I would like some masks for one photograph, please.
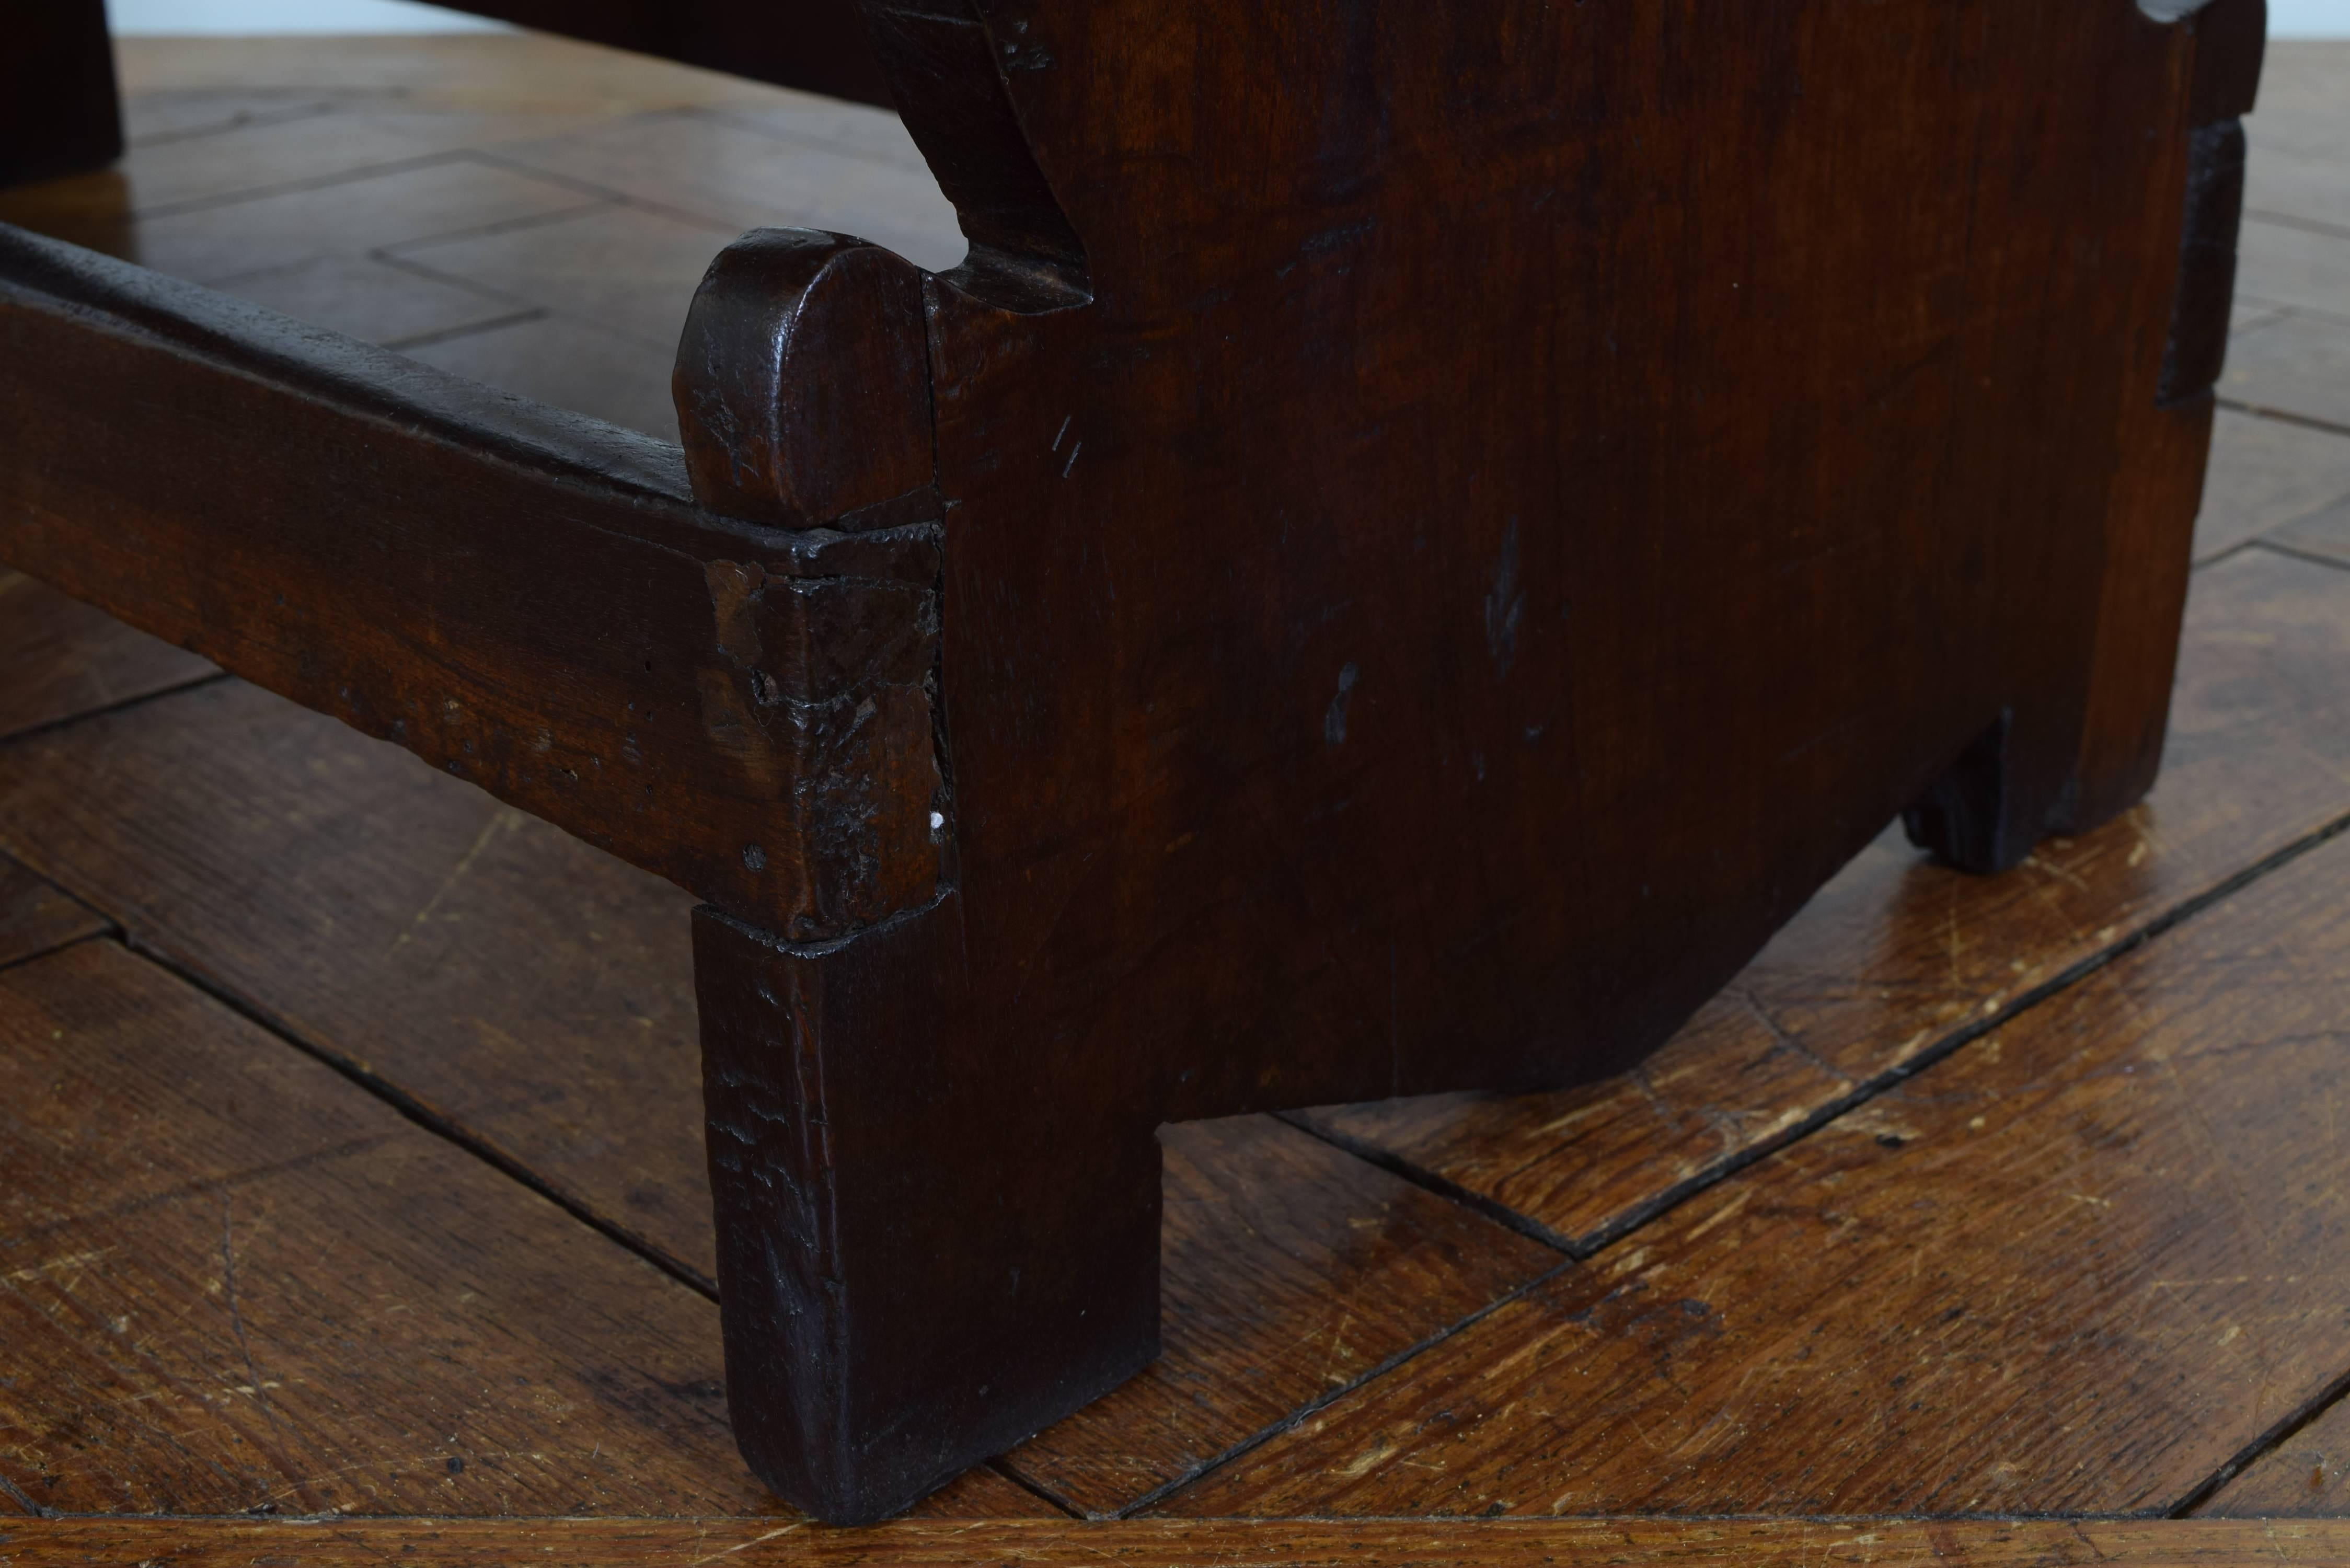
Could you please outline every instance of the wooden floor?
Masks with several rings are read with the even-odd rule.
[[[1825,891],[1733,986],[1639,1073],[1563,1095],[1401,1102],[1168,1129],[1164,1360],[1130,1386],[960,1480],[879,1535],[803,1532],[742,1469],[724,1418],[684,896],[429,769],[0,571],[0,1559],[280,1561],[297,1516],[311,1554],[699,1559],[747,1548],[891,1560],[1480,1561],[1960,1554],[2000,1563],[2199,1552],[2342,1561],[2350,1532],[2317,1526],[2140,1528],[2135,1519],[2350,1517],[2350,44],[2277,46],[2258,117],[2239,306],[2166,771],[2147,806],[1992,881],[1938,870],[1888,835]],[[0,194],[0,217],[96,244],[502,386],[674,439],[666,378],[684,304],[710,255],[746,226],[795,222],[862,234],[935,265],[961,254],[951,215],[892,117],[543,39],[478,36],[392,42],[135,41],[124,52],[133,148],[118,172]],[[1262,1532],[1216,1520],[1314,1516],[1357,1522]],[[161,1515],[164,1524],[50,1526],[67,1516]]]

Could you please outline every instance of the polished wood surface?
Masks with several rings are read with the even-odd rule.
[[[313,1051],[385,1083],[467,1142],[530,1172],[576,1210],[690,1279],[714,1275],[682,894],[403,757],[249,688],[227,683],[117,722],[103,715],[0,754],[0,836],[122,918],[140,946],[256,1007]],[[1019,1450],[1022,1472],[1088,1508],[1107,1512],[1188,1473],[1305,1400],[1358,1376],[1558,1262],[1547,1250],[1268,1117],[1170,1127],[1162,1286],[1170,1304],[1165,1355],[1134,1383]],[[1289,1194],[1279,1212],[1262,1214],[1250,1196],[1270,1184]]]
[[[0,1389],[0,1422],[16,1457],[6,1479],[19,1505],[63,1513],[425,1512],[548,1514],[770,1511],[776,1505],[733,1459],[712,1304],[224,1005],[114,942],[86,942],[0,972],[0,1096],[8,1108],[7,1284],[0,1303],[10,1371]],[[1035,1499],[982,1469],[950,1511],[1035,1511]]]
[[[971,249],[943,273],[846,234],[761,228],[725,249],[695,290],[672,379],[682,450],[498,393],[184,280],[20,231],[0,234],[0,557],[257,684],[348,722],[695,894],[696,1000],[730,1410],[745,1459],[773,1489],[838,1523],[882,1518],[1128,1379],[1159,1354],[1160,1124],[1388,1094],[1566,1087],[1627,1068],[1662,1043],[1893,815],[1947,864],[1990,874],[2134,805],[2159,762],[2234,271],[2262,0],[2220,0],[2181,15],[1990,0],[1979,16],[1818,1],[1688,36],[1610,9],[1197,18],[1170,57],[1147,15],[1034,0],[1015,12],[867,6],[876,55]],[[1902,115],[1800,83],[1897,82]],[[1246,137],[1173,103],[1269,105]]]
[[[1633,1074],[1560,1095],[1502,1099],[1448,1096],[1307,1113],[1300,1125],[1406,1163],[1416,1176],[1496,1205],[1575,1254],[1586,1255],[1676,1196],[1814,1127],[1825,1117],[1995,1028],[2255,866],[2334,828],[2350,809],[2350,645],[2334,579],[2268,552],[2252,550],[2206,567],[2189,609],[2162,793],[2107,832],[2045,844],[2024,865],[2000,879],[1970,878],[1920,860],[1890,834],[1847,867],[1672,1044]],[[2277,681],[2280,662],[2308,673]]]
[[[0,1524],[0,1551],[26,1564],[146,1562],[198,1568],[263,1562],[325,1565],[396,1561],[452,1568],[544,1560],[583,1564],[811,1564],[831,1568],[888,1563],[932,1568],[1008,1562],[1025,1565],[1180,1564],[1315,1568],[1512,1568],[1527,1563],[1806,1567],[1816,1564],[1928,1563],[2021,1568],[2085,1562],[2148,1568],[2340,1563],[2350,1550],[2350,1528],[2334,1522],[2078,1521],[1676,1521],[1650,1519],[1489,1521],[1147,1521],[1084,1525],[905,1521],[864,1532],[828,1532],[743,1519],[502,1523],[440,1519],[406,1521],[88,1521]]]
[[[2350,1518],[2350,1406],[2337,1398],[2250,1463],[2198,1511],[2205,1516],[2247,1519]]]
[[[2173,1510],[2278,1424],[2329,1396],[2350,1358],[2341,1239],[2350,1232],[2350,1191],[2311,1162],[2350,1111],[2341,1086],[2343,977],[2350,971],[2350,843],[2325,842],[2112,962],[1925,1074],[1894,1084],[1785,1150],[1721,1182],[1416,1360],[1360,1397],[1281,1435],[1181,1496],[1185,1513],[1775,1512],[1797,1513],[2136,1512]],[[1503,1409],[1524,1413],[1508,1437],[1486,1425]]]
[[[2143,793],[2159,752],[2240,185],[2235,138],[2261,53],[2258,5],[2217,7],[2168,36],[2120,7],[1986,13],[2003,65],[1957,85],[1939,66],[1979,42],[1950,16],[1807,8],[1671,42],[1624,12],[1191,19],[1161,46],[1144,15],[1040,4],[995,14],[877,9],[876,43],[973,253],[926,284],[945,549],[939,690],[951,754],[955,880],[941,904],[840,951],[792,962],[717,919],[698,928],[722,1278],[754,1466],[837,1514],[953,1467],[959,1449],[1119,1381],[1157,1353],[1155,1123],[1381,1093],[1559,1086],[1621,1070],[1663,1039],[1889,817],[1971,870],[2012,867],[2052,828],[2093,828]],[[1788,93],[1799,49],[1807,73],[1899,84],[1898,124],[1870,97]],[[1249,138],[1176,105],[1264,103]],[[874,329],[903,308],[876,286]]]
[[[2340,1161],[2319,1123],[2336,913],[2321,872],[2341,820],[2350,576],[2307,550],[2252,544],[2350,497],[2342,433],[2226,410],[2204,527],[2217,560],[2196,574],[2164,784],[2137,813],[1989,884],[1952,877],[1887,840],[1848,868],[1649,1070],[1564,1096],[1429,1102],[1388,1123],[1360,1109],[1170,1129],[1165,1246],[1168,1355],[1151,1373],[938,1500],[969,1517],[1048,1503],[1010,1476],[1087,1511],[1191,1511],[1293,1455],[1283,1486],[1318,1513],[1380,1487],[1455,1512],[1431,1452],[1490,1507],[1532,1478],[1595,1489],[1640,1473],[1634,1455],[1694,1430],[1698,1472],[1655,1459],[1657,1482],[1760,1508],[1804,1490],[2005,1488],[2006,1506],[2037,1512],[2135,1488],[2138,1507],[2269,1513],[2337,1510],[2332,1394],[2350,1367],[2325,1312],[2254,1253],[2325,1219]],[[467,1273],[433,1226],[536,1210],[588,1238],[548,1252],[706,1275],[710,1257],[680,895],[404,757],[229,682],[170,694],[0,744],[0,843],[33,867],[121,929],[130,950],[78,1005],[103,1018],[127,1105],[203,1103],[213,1090],[153,1064],[159,1047],[246,1054],[265,1083],[271,1056],[327,1055],[359,1082],[317,1080],[450,1160],[445,1206],[408,1199],[389,1221],[359,1155],[322,1163],[319,1194],[262,1173],[255,1189],[317,1230],[407,1253],[431,1283]],[[1,1513],[78,1453],[51,1423],[120,1421],[105,1395],[143,1365],[79,1293],[140,1292],[174,1332],[158,1357],[213,1370],[195,1441],[255,1424],[234,1326],[204,1286],[219,1278],[220,1194],[209,1189],[122,1218],[154,1266],[116,1255],[36,1284],[14,1272],[96,1247],[5,1227],[6,1288],[47,1306],[40,1362],[9,1352],[0,1376],[41,1377],[40,1420],[0,1427]],[[1132,1536],[1068,1535],[837,1538],[882,1562],[1003,1549],[1090,1557],[1468,1561],[1762,1550],[1705,1524],[1499,1521],[1405,1527],[1136,1522]],[[360,1409],[376,1329],[343,1346],[296,1311],[344,1287],[273,1234],[249,1262],[233,1231],[255,1358],[347,1389],[304,1389],[302,1475],[314,1453],[367,1457],[353,1508],[400,1508],[398,1462],[452,1452],[437,1412],[393,1397]],[[1456,1371],[1533,1317],[1571,1318],[1617,1403],[1421,1402],[1391,1457],[1338,1444],[1407,1381]],[[624,1366],[650,1341],[520,1272],[535,1311],[435,1294],[449,1398],[510,1366]],[[2204,1535],[2112,1524],[1924,1526],[1935,1552],[2059,1553],[2082,1539],[2168,1561],[2343,1551],[2328,1535]],[[2350,57],[2280,49],[2252,134],[2254,190],[2267,135],[2324,148]],[[1706,1300],[1721,1329],[1573,1291],[1646,1245],[1677,1267],[1711,1266]],[[182,1526],[7,1522],[11,1546],[125,1558],[235,1551]],[[546,1526],[576,1554],[716,1550],[791,1522]],[[34,1129],[37,1096],[0,1100],[8,1191],[62,1153]],[[594,1407],[629,1454],[675,1441],[662,1397]],[[1866,1304],[1924,1302],[1954,1261],[1978,1301],[1952,1322],[1865,1318]],[[390,1522],[419,1551],[509,1557],[518,1537]],[[2168,1259],[2222,1259],[2200,1288],[2127,1293]],[[1891,1378],[1919,1381],[1973,1450],[1901,1409]],[[2239,332],[2323,317],[2253,296]],[[181,1473],[137,1445],[131,1485],[161,1490]],[[1539,1333],[1523,1340],[1533,1376],[1574,1376]],[[715,1472],[673,1482],[669,1514],[727,1483]],[[1471,1120],[1511,1155],[1464,1164]],[[1814,1329],[1846,1355],[1806,1381]],[[232,1032],[143,1027],[191,1013]],[[2253,203],[2247,272],[2272,230]],[[1814,1552],[1830,1526],[1775,1525]],[[18,983],[78,947],[0,975]],[[1874,1431],[1875,1459],[1834,1422]],[[1759,1195],[1692,1241],[1742,1190]]]
[[[945,860],[929,680],[938,641],[936,524],[919,504],[836,530],[849,504],[774,537],[740,527],[726,509],[697,510],[677,449],[485,387],[113,258],[12,230],[0,235],[0,419],[11,452],[0,555],[20,569],[374,736],[801,942],[833,940],[933,898]],[[803,324],[820,312],[791,294]],[[820,493],[859,499],[848,481]]]

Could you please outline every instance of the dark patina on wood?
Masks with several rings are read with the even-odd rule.
[[[110,44],[103,0],[43,0],[12,5],[0,26],[0,186],[99,168],[120,155],[123,146]]]
[[[452,771],[698,893],[696,957],[733,1417],[752,1468],[792,1501],[844,1521],[885,1514],[1121,1380],[1156,1351],[1161,1122],[1438,1090],[1555,1087],[1621,1069],[1663,1040],[1892,816],[1957,865],[1994,871],[2138,798],[2159,754],[2227,286],[2234,131],[2258,69],[2259,0],[2158,19],[2125,1],[1751,7],[1444,4],[1391,10],[923,0],[867,9],[877,53],[973,245],[965,265],[935,276],[844,236],[761,232],[719,258],[688,322],[677,372],[683,452],[494,396],[181,286],[21,236],[0,250],[0,558]]]
[[[850,534],[835,528],[775,529],[732,522],[694,507],[678,449],[487,389],[178,281],[12,230],[0,232],[0,429],[8,445],[0,557],[271,689],[403,745],[497,795],[801,940],[836,937],[934,897],[943,847],[930,818],[942,805],[928,690],[937,630],[938,528],[929,520]]]
[[[855,0],[458,0],[455,9],[784,86],[886,106],[890,91],[865,36]]]

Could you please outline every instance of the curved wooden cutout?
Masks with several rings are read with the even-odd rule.
[[[910,130],[959,216],[972,252],[953,275],[962,286],[1008,309],[1036,312],[1082,303],[1090,294],[1087,251],[1035,158],[1006,87],[1006,73],[1047,68],[1050,57],[1023,45],[1014,28],[994,28],[972,0],[860,0],[876,52]]]
[[[724,1289],[770,1303],[729,1322],[761,1475],[827,1518],[871,1518],[1150,1350],[1135,1172],[1153,1122],[1400,1093],[1559,1086],[1633,1064],[1727,980],[1825,878],[1901,812],[1950,858],[1992,870],[2137,798],[2158,749],[2203,431],[2192,409],[2158,409],[2199,59],[2219,8],[2166,29],[2121,0],[1700,7],[1693,0],[1160,6],[1142,0],[933,0],[868,9],[903,109],[974,241],[973,264],[926,286],[944,560],[940,693],[956,805],[955,892],[837,952],[704,934],[704,1030],[726,1100],[720,1204],[744,1236]],[[816,1127],[857,1126],[826,1184],[823,1311],[754,1272],[799,1233],[762,1202]],[[782,1418],[823,1387],[826,1423]]]
[[[2245,0],[2159,28],[2121,0],[1816,0],[1196,4],[1109,0],[923,0],[867,11],[906,115],[973,240],[966,265],[932,278],[839,236],[756,236],[715,268],[679,369],[691,456],[490,395],[210,296],[18,236],[0,244],[1,556],[702,890],[697,956],[734,1414],[753,1467],[788,1498],[836,1521],[884,1514],[1144,1364],[1155,1347],[1156,1124],[1408,1092],[1552,1087],[1623,1068],[1668,1037],[1833,871],[1907,806],[1946,854],[1989,868],[2129,805],[2158,756],[2210,399],[2162,400],[2179,279],[2191,135],[2250,95]]]

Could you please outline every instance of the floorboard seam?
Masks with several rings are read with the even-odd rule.
[[[2274,1451],[2333,1407],[2350,1389],[2350,1370],[2346,1370],[2324,1386],[2308,1402],[2246,1445],[2167,1511],[2165,1518],[2180,1519],[2190,1517],[2208,1503],[2233,1480]]]
[[[497,327],[515,325],[524,315],[567,320],[593,333],[629,345],[671,351],[673,346],[629,330],[610,326],[593,317],[577,314],[531,301],[460,274],[446,271],[401,253],[400,246],[437,245],[442,242],[441,236],[378,247],[367,253],[370,260],[403,270],[418,277],[516,306],[516,318],[455,328],[444,333],[378,345],[389,348],[406,348],[447,338],[458,338]],[[601,210],[595,208],[569,209],[544,221],[551,223]],[[458,239],[477,237],[469,234],[449,237]]]
[[[89,941],[109,940],[120,936],[119,930],[109,921],[107,928],[59,941],[38,950],[0,961],[0,974],[52,957]]]
[[[1569,1258],[1514,1287],[1461,1318],[1392,1355],[1352,1380],[1330,1389],[1202,1462],[1109,1513],[1086,1517],[1116,1520],[1132,1518],[1159,1504],[1318,1413],[1470,1328],[1578,1265]]]
[[[985,1467],[1072,1520],[1082,1521],[1087,1517],[1083,1511],[1043,1484],[1024,1475],[1010,1463],[1008,1456],[999,1456],[983,1462]]]
[[[1507,1229],[1578,1262],[1589,1255],[1577,1242],[1492,1197],[1469,1189],[1370,1141],[1317,1123],[1305,1111],[1274,1112],[1274,1118],[1305,1134],[1451,1201],[1457,1203]]]
[[[2239,539],[2210,554],[2194,558],[2190,564],[2190,575],[2199,576],[2254,550],[2268,547],[2296,559],[2330,566],[2344,566],[2345,562],[2304,552],[2293,546],[2269,544],[2266,534],[2257,534]],[[2330,501],[2273,524],[2272,531],[2290,526],[2328,511],[2337,502]],[[2350,499],[2347,495],[2335,500]]]
[[[311,1042],[264,1008],[144,941],[126,928],[119,938],[128,950],[182,981],[280,1041],[339,1075],[412,1124],[484,1163],[714,1304],[719,1299],[716,1282],[640,1235],[602,1215],[484,1137],[443,1116],[392,1081]]]
[[[545,307],[532,306],[479,322],[384,341],[378,346],[391,351],[403,353],[414,348],[442,344],[547,318],[551,313]]]
[[[2350,426],[2324,419],[2278,407],[2220,396],[2214,400],[2216,406],[2239,413],[2290,424],[2336,436],[2350,437]]]
[[[2350,228],[2321,220],[2309,218],[2269,209],[2247,206],[2242,214],[2245,219],[2329,237],[2350,238]]]
[[[2155,916],[2141,927],[2021,995],[2000,1012],[1974,1022],[1825,1106],[1779,1137],[1758,1142],[1578,1240],[1565,1239],[1522,1214],[1511,1228],[1568,1251],[1570,1260],[1439,1334],[1368,1370],[1362,1377],[1292,1413],[1176,1481],[1168,1483],[1117,1512],[1123,1518],[1158,1502],[1387,1373],[1703,1191],[1791,1145],[2074,986],[2097,971],[2349,831],[2350,814],[2345,814],[2288,843],[2196,895]],[[1284,1116],[1284,1121],[1438,1194],[1460,1201],[1458,1185],[1387,1150],[1367,1153],[1353,1140]],[[2309,1417],[2282,1424],[2230,1463],[2239,1467],[2290,1437]],[[2236,1470],[2230,1469],[2202,1485],[2178,1510],[2199,1505]],[[2349,1373],[2320,1400],[2321,1407],[2350,1387]],[[1493,1199],[1471,1193],[1471,1206],[1490,1216]]]
[[[327,189],[338,185],[429,168],[462,160],[467,150],[461,149],[410,156],[339,171],[333,173],[307,176],[202,196],[190,196],[148,207],[133,207],[123,214],[134,223],[162,220],[192,213],[224,209],[249,202]]]
[[[84,722],[130,711],[146,705],[203,689],[234,678],[226,670],[217,670],[213,673],[51,720],[0,736],[0,747],[11,746],[49,735]]]
[[[502,156],[492,149],[473,149],[470,154],[479,161],[515,173],[584,192],[594,192],[617,205],[628,207],[720,236],[722,244],[733,243],[722,238],[730,229],[705,213],[602,186],[579,177],[547,170],[517,159]]]
[[[2245,542],[2239,549],[2265,551],[2297,561],[2339,571],[2350,571],[2350,561],[2300,548],[2285,543],[2261,536]]]
[[[372,248],[368,254],[380,259],[397,258],[401,251],[498,235],[571,221],[611,207],[629,204],[606,192],[595,199],[542,213],[534,213],[387,243]],[[519,176],[522,171],[468,151],[461,155],[463,161]],[[585,195],[574,183],[540,178],[542,182]],[[495,292],[470,280],[454,279],[473,292]]]
[[[1993,1525],[2002,1523],[2134,1524],[2168,1522],[2170,1517],[2159,1511],[2036,1511],[2006,1510],[1977,1512],[1831,1512],[1614,1511],[1498,1515],[1378,1513],[1323,1514],[1305,1513],[1166,1517],[1154,1522],[1178,1527],[1243,1527],[1407,1525],[1450,1529],[1493,1522],[1604,1521],[1649,1526],[1790,1524],[1848,1526],[1917,1524]],[[777,1516],[737,1513],[353,1513],[332,1511],[317,1513],[90,1512],[53,1510],[26,1501],[43,1521],[91,1525],[221,1524],[294,1528],[321,1525],[360,1529],[412,1524],[520,1527],[553,1525],[678,1524],[706,1521],[768,1524]],[[901,1515],[880,1527],[928,1526],[942,1532],[966,1530],[974,1525],[1055,1526],[1067,1521],[1033,1519],[931,1519]],[[2335,1525],[2343,1521],[2322,1517],[2282,1518],[2274,1522],[2298,1525]],[[1110,1516],[1078,1518],[1080,1525],[1118,1522]]]
[[[193,129],[126,137],[125,151],[134,152],[152,148],[203,140],[240,130],[268,128],[340,112],[342,105],[311,99],[276,112],[258,112]]]
[[[2158,915],[2135,930],[2018,996],[2002,1011],[1969,1023],[1903,1062],[1863,1082],[1783,1132],[1728,1155],[1717,1165],[1666,1189],[1654,1199],[1579,1238],[1561,1238],[1569,1255],[1584,1261],[1711,1186],[1806,1137],[1892,1087],[1925,1071],[1970,1044],[2002,1028],[2098,971],[2293,861],[2350,830],[2350,814],[2345,814],[2292,841],[2206,889]],[[1456,1184],[1383,1149],[1384,1158],[1371,1161],[1448,1198],[1460,1189]],[[1522,1214],[1512,1227],[1528,1234],[1555,1233]],[[1481,1210],[1494,1199],[1471,1194]]]
[[[2210,556],[2198,558],[2190,564],[2191,574],[2200,574],[2233,560],[2253,549],[2260,541],[2259,535],[2235,542]],[[2287,522],[2301,520],[2297,517]]]
[[[0,1476],[0,1491],[12,1499],[29,1514],[36,1519],[53,1520],[62,1517],[55,1511],[36,1502],[15,1485],[5,1476]]]

